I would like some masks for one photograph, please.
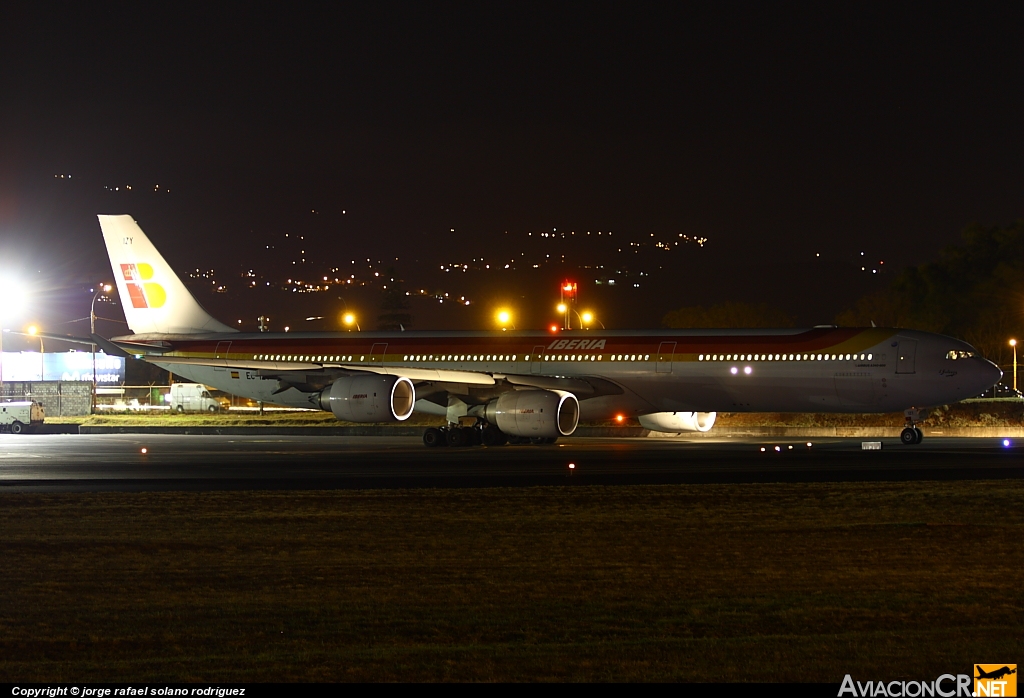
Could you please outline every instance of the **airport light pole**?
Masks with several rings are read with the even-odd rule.
[[[564,314],[564,328],[567,330],[571,329],[571,312],[575,312],[575,306],[578,300],[578,288],[577,283],[570,280],[564,280],[560,286],[560,302],[557,307],[558,311]]]
[[[39,335],[37,326],[33,325],[27,329],[28,334],[38,338],[40,345],[40,367],[41,365],[40,381],[45,381],[45,363],[44,358],[45,354],[44,349],[43,337]]]
[[[97,287],[90,306],[90,332],[91,336],[95,334],[95,303],[98,297],[102,294],[109,293],[113,287],[109,284],[104,284]],[[97,387],[96,368],[96,353],[97,345],[91,344],[92,358],[92,388],[91,413],[95,412]]]
[[[16,278],[0,275],[0,297],[4,299],[0,303],[0,399],[2,399],[4,386],[3,367],[3,347],[4,321],[15,314],[10,310],[19,311],[24,304],[25,296],[24,286]]]
[[[1017,388],[1017,362],[1016,351],[1017,339],[1010,339],[1009,343],[1013,350],[1013,388],[1016,392]]]

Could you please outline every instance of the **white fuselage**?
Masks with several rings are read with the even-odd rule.
[[[682,411],[758,412],[889,412],[950,403],[978,394],[999,380],[1002,372],[963,342],[944,336],[915,331],[884,329],[817,328],[806,330],[699,330],[646,332],[624,331],[562,333],[556,336],[539,332],[479,333],[407,332],[401,333],[245,334],[167,338],[175,351],[146,359],[190,380],[263,402],[312,408],[310,380],[329,371],[367,371],[410,376],[421,391],[441,385],[449,392],[490,396],[504,387],[546,387],[570,390],[580,382],[599,386],[593,393],[579,392],[581,419],[604,419],[614,415]],[[419,401],[416,409],[436,411],[436,404]],[[154,337],[136,336],[132,340],[150,340]]]

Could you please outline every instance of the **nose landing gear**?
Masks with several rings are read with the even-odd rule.
[[[913,445],[921,443],[923,436],[923,432],[916,426],[916,422],[921,421],[927,417],[927,412],[922,410],[912,408],[905,411],[906,427],[901,433],[900,438],[901,442],[906,445]]]

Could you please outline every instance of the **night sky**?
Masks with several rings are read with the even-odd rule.
[[[704,248],[675,257],[637,313],[608,298],[605,316],[622,326],[655,324],[664,312],[685,305],[730,300],[773,303],[803,322],[827,322],[875,284],[849,281],[819,260],[850,266],[860,251],[892,270],[933,259],[969,222],[1004,224],[1024,216],[1024,50],[1020,35],[1024,14],[1013,6],[897,9],[886,5],[859,6],[626,4],[372,4],[364,8],[253,4],[216,7],[135,4],[15,9],[0,12],[0,273],[31,278],[34,302],[13,324],[38,318],[52,327],[82,314],[83,287],[110,275],[95,213],[131,213],[178,270],[216,268],[229,276],[286,233],[308,235],[318,261],[399,257],[398,273],[412,280],[418,268],[490,253],[529,231],[612,231],[626,239],[683,234],[708,238]],[[253,322],[257,312],[234,297],[209,307]],[[421,315],[417,329],[453,322]],[[491,303],[490,291],[477,289],[481,309]],[[524,313],[538,327],[545,313]],[[520,304],[544,303],[524,293]]]

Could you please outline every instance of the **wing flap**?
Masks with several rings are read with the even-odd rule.
[[[415,381],[424,381],[478,385],[495,385],[495,380],[490,374],[474,372],[439,369],[427,369],[370,365],[354,365],[335,363],[297,362],[275,362],[233,359],[228,360],[222,359],[172,356],[163,355],[149,359],[155,363],[204,366],[224,368],[246,369],[272,373],[290,371],[313,371],[325,369],[332,369],[358,373],[372,373],[405,377]]]

